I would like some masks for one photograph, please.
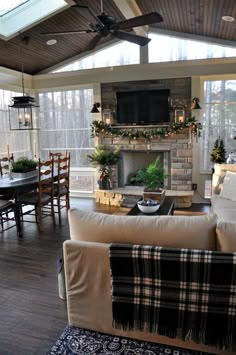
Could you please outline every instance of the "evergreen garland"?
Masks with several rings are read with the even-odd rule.
[[[223,140],[219,138],[215,141],[214,148],[212,150],[211,157],[211,161],[215,163],[219,163],[220,164],[225,162],[226,160],[226,151],[225,149]]]
[[[133,128],[127,128],[111,126],[102,121],[94,120],[91,125],[91,138],[97,137],[101,135],[106,135],[110,137],[118,137],[127,138],[130,140],[145,139],[149,141],[154,138],[158,138],[167,137],[174,133],[178,133],[182,130],[187,128],[191,128],[191,134],[195,137],[201,137],[201,131],[202,127],[201,123],[197,121],[195,117],[191,117],[184,122],[174,123],[170,123],[168,126],[155,128],[146,130],[145,126],[140,130]]]

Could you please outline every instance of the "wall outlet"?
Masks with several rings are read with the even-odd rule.
[[[192,185],[192,190],[197,190],[197,185],[198,184],[194,183]]]

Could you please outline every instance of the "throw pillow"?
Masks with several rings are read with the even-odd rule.
[[[217,237],[217,250],[219,250],[225,252],[236,252],[236,222],[220,222],[217,227],[216,231]]]
[[[91,242],[112,243],[157,245],[165,247],[182,248],[199,249],[216,250],[216,236],[215,232],[216,226],[216,215],[190,216],[119,216],[93,212],[88,212],[75,209],[70,209],[69,215],[70,236],[72,240],[78,240]]]
[[[220,194],[218,195],[222,198],[228,199],[231,200],[236,200],[236,173],[228,171],[227,171],[225,175],[221,190]]]

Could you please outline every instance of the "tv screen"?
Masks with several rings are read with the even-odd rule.
[[[160,90],[148,90],[116,92],[117,100],[117,123],[120,124],[162,124],[170,122],[170,117],[169,100],[170,90],[166,89]]]

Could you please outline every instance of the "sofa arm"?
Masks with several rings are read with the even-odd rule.
[[[70,325],[77,326],[83,328],[110,334],[159,343],[202,351],[208,352],[214,354],[233,354],[233,353],[221,351],[211,347],[177,339],[173,339],[156,334],[139,331],[123,331],[112,327],[112,312],[111,289],[110,267],[109,254],[109,244],[103,243],[75,241],[67,240],[63,246],[64,256],[65,274],[67,293],[68,321]]]

